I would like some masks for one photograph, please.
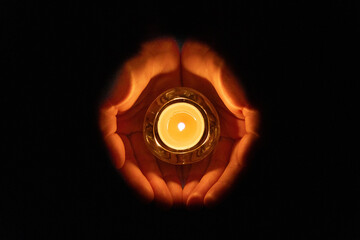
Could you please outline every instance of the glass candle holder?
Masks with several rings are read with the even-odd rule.
[[[220,125],[218,115],[214,107],[208,99],[202,94],[194,89],[183,87],[176,87],[168,90],[159,95],[151,104],[146,113],[143,126],[143,134],[146,145],[155,157],[170,164],[180,165],[191,164],[200,161],[209,155],[214,149],[220,137]]]

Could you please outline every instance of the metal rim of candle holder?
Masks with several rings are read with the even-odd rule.
[[[212,152],[218,142],[220,135],[220,124],[218,115],[214,107],[208,99],[201,93],[193,89],[185,87],[176,87],[168,90],[159,95],[151,104],[146,113],[145,116],[143,128],[143,132],[145,143],[154,156],[161,160],[172,164],[179,165],[191,164],[202,160]],[[167,106],[179,102],[186,102],[196,107],[201,113],[204,118],[205,126],[204,134],[197,144],[188,149],[182,150],[174,149],[164,144],[160,138],[157,129],[157,123],[160,114]]]

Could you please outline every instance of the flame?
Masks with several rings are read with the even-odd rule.
[[[178,125],[178,129],[181,131],[183,131],[185,128],[185,124],[182,122],[181,121]]]

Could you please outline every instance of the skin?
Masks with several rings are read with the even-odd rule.
[[[230,191],[242,169],[250,151],[258,138],[259,112],[251,108],[245,97],[244,90],[219,56],[207,46],[201,43],[193,41],[184,42],[181,53],[175,40],[168,38],[164,38],[145,43],[142,47],[140,52],[134,57],[126,62],[118,74],[114,85],[109,95],[100,108],[100,127],[106,144],[112,157],[112,161],[124,179],[145,202],[154,202],[165,209],[174,206],[185,206],[189,208],[210,207],[216,205]],[[184,86],[198,90],[208,97],[215,107],[220,117],[221,133],[219,143],[211,155],[198,163],[186,166],[177,166],[168,164],[157,159],[147,149],[143,140],[142,131],[143,120],[147,109],[152,101],[165,90],[179,86]]]

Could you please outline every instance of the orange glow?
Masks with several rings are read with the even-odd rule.
[[[171,105],[164,109],[159,118],[158,127],[158,132],[161,139],[165,144],[174,149],[181,150],[190,148],[198,143],[201,138],[203,134],[205,129],[204,124],[204,119],[200,111],[190,104],[186,103],[176,103]],[[183,129],[179,129],[179,124],[183,126]]]
[[[128,185],[141,197],[148,202],[155,201],[164,207],[179,206],[183,205],[190,206],[198,204],[210,206],[222,199],[234,184],[235,180],[242,170],[253,146],[259,137],[259,113],[247,100],[245,91],[223,58],[206,44],[189,40],[184,42],[180,51],[176,41],[171,38],[160,38],[143,44],[137,53],[123,64],[116,75],[113,86],[99,108],[99,124],[102,135],[114,165]],[[220,126],[220,139],[211,155],[201,162],[186,167],[173,165],[161,162],[155,158],[147,148],[143,137],[143,125],[145,114],[151,103],[160,94],[174,87],[186,87],[194,89],[206,96],[214,106],[219,116]],[[177,149],[186,149],[195,145],[200,139],[204,130],[204,120],[201,114],[191,110],[186,110],[162,116],[163,123],[159,124],[158,131],[163,142]],[[185,181],[183,186],[180,181]]]

